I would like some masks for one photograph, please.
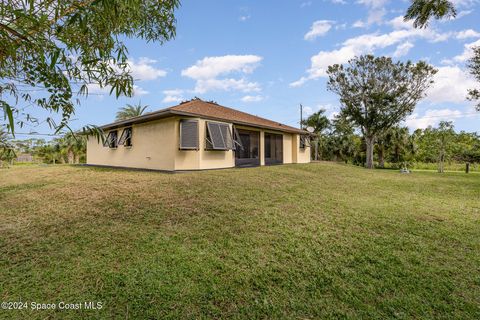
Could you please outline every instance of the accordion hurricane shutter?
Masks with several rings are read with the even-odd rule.
[[[199,149],[198,126],[198,120],[181,120],[180,125],[180,149],[195,150]]]

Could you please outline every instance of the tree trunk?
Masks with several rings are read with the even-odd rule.
[[[73,164],[74,162],[74,155],[73,150],[68,150],[67,156],[68,164]]]
[[[378,150],[378,156],[379,166],[380,168],[384,168],[384,145],[382,144],[380,144]]]
[[[373,159],[374,143],[375,137],[373,136],[367,136],[365,137],[366,147],[366,168],[371,169],[373,169],[374,168]]]
[[[314,160],[317,161],[318,161],[318,146],[319,142],[317,138],[315,141],[315,143]]]
[[[444,171],[444,157],[442,153],[439,158],[438,168],[438,172],[441,173],[445,172]]]

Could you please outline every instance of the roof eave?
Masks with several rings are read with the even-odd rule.
[[[178,111],[169,109],[166,109],[161,111],[132,118],[107,124],[99,127],[103,130],[113,129],[128,126],[135,124],[147,122],[169,117],[177,115],[179,116],[196,117],[206,119],[228,122],[239,125],[249,126],[251,127],[267,129],[275,131],[294,133],[303,134],[308,134],[308,132],[304,130],[286,127],[284,128],[272,127],[274,126],[261,125],[248,122],[236,121],[215,117],[207,116],[199,114],[187,112]]]

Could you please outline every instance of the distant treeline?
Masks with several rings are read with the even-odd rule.
[[[448,169],[464,170],[466,163],[473,164],[472,169],[476,168],[480,161],[480,135],[475,132],[455,132],[453,124],[449,122],[441,121],[438,126],[424,129],[418,129],[411,133],[407,127],[396,126],[387,130],[375,140],[374,157],[376,167],[383,168],[402,168],[437,169],[442,172],[447,164]],[[337,116],[333,121],[329,121],[323,109],[303,121],[304,126],[312,126],[316,134],[311,140],[312,159],[338,161],[364,166],[366,162],[366,145],[362,135],[357,132],[354,127],[345,117]]]

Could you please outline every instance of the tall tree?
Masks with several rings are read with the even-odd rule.
[[[148,106],[149,105],[142,106],[140,102],[139,101],[138,105],[134,105],[128,104],[124,107],[120,108],[116,115],[116,120],[123,120],[142,115],[145,111]]]
[[[315,138],[313,142],[314,150],[313,149],[314,155],[314,160],[319,160],[319,150],[323,141],[323,136],[324,132],[328,129],[330,125],[330,121],[325,115],[326,110],[321,109],[313,114],[306,119],[302,121],[302,127],[312,127],[314,135],[315,133]]]
[[[473,56],[470,60],[468,64],[468,67],[470,72],[479,83],[480,83],[480,47],[477,47],[473,48]],[[480,112],[480,90],[478,89],[472,89],[470,90],[469,91],[469,100],[473,101],[477,101],[476,109]]]
[[[354,128],[350,121],[345,117],[340,114],[336,115],[332,122],[332,130],[330,136],[330,147],[335,160],[339,159],[348,162],[348,160],[352,160],[355,155],[356,151],[356,144],[355,140],[357,137],[354,132]]]
[[[438,172],[443,174],[444,170],[444,164],[449,158],[451,154],[451,143],[455,136],[455,131],[454,131],[452,122],[444,121],[440,121],[438,128],[433,129],[434,136],[435,136],[438,161]]]
[[[373,168],[373,152],[376,139],[379,135],[400,122],[407,116],[412,113],[417,103],[425,96],[425,92],[433,82],[433,75],[437,72],[434,68],[422,61],[414,64],[409,61],[405,63],[401,62],[394,62],[388,57],[375,57],[371,55],[365,55],[350,60],[346,66],[336,64],[328,68],[329,79],[326,88],[340,96],[341,112],[352,121],[355,125],[361,129],[367,147],[366,162],[366,168]]]
[[[179,5],[179,0],[132,0],[128,1],[106,0],[55,0],[49,1],[27,0],[5,0],[0,3],[0,106],[8,123],[8,131],[14,133],[15,124],[22,126],[26,122],[39,123],[31,114],[25,114],[24,107],[36,107],[59,113],[61,117],[59,122],[50,117],[45,120],[58,131],[66,126],[79,101],[75,95],[88,95],[88,86],[93,84],[102,88],[110,88],[110,94],[131,96],[133,92],[133,81],[127,59],[127,50],[121,38],[138,38],[162,43],[169,40],[175,36],[175,21],[174,12]],[[33,90],[43,93],[39,95],[30,95]]]

